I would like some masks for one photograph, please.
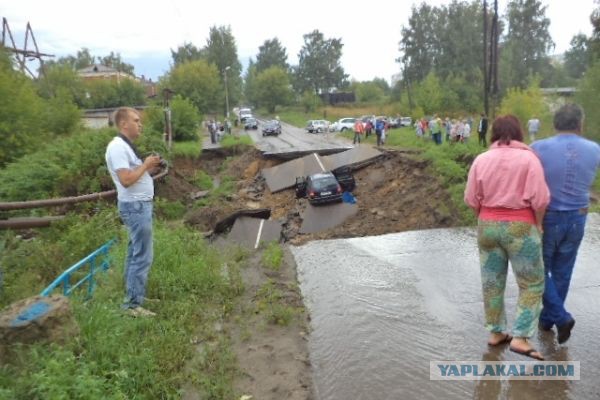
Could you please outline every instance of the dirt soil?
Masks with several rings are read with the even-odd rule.
[[[296,245],[312,240],[366,236],[420,229],[456,226],[460,224],[458,213],[450,207],[450,196],[435,177],[430,176],[427,171],[428,162],[416,160],[414,156],[400,151],[387,151],[379,160],[353,173],[357,183],[354,193],[359,210],[355,216],[335,228],[314,234],[300,234],[301,216],[308,200],[295,198],[294,188],[271,194],[260,174],[260,170],[280,163],[281,161],[263,159],[257,150],[249,150],[239,154],[217,153],[203,153],[200,158],[181,158],[174,160],[173,168],[165,182],[157,187],[158,196],[183,202],[189,209],[184,218],[186,223],[209,235],[216,223],[237,210],[246,209],[271,208],[271,220],[279,220],[283,226],[282,241]],[[236,392],[250,396],[245,399],[314,399],[307,340],[309,329],[309,320],[302,306],[302,301],[297,284],[295,264],[288,250],[284,262],[278,273],[261,267],[260,252],[250,256],[247,267],[242,270],[245,288],[240,307],[246,310],[257,309],[259,289],[270,280],[282,293],[282,302],[299,310],[293,322],[287,326],[271,323],[266,325],[264,317],[258,313],[243,313],[244,317],[231,325],[233,347],[242,373],[235,383]],[[210,175],[216,184],[232,178],[235,183],[234,191],[203,207],[194,207],[195,200],[190,195],[200,190],[191,183],[199,168]]]

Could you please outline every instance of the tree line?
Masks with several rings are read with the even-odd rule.
[[[359,104],[392,104],[399,114],[416,117],[437,112],[452,114],[477,113],[483,109],[483,74],[484,10],[480,1],[454,1],[446,5],[433,6],[424,2],[413,6],[407,23],[399,28],[398,54],[365,54],[365,62],[377,62],[378,57],[393,57],[398,62],[399,78],[390,86],[386,80],[378,76],[369,81],[350,80],[341,63],[344,46],[342,38],[328,38],[318,30],[305,33],[296,66],[289,63],[287,50],[277,37],[266,39],[244,72],[238,54],[236,41],[229,26],[211,26],[205,45],[200,47],[188,42],[171,51],[172,63],[169,71],[159,79],[157,94],[168,88],[176,94],[172,102],[175,140],[191,138],[201,119],[207,116],[218,117],[226,114],[225,93],[229,96],[229,105],[248,104],[274,113],[277,107],[299,104],[308,110],[320,104],[317,95],[336,91],[353,91]],[[0,99],[4,99],[0,129],[0,165],[20,155],[31,145],[28,136],[37,131],[62,134],[73,129],[80,109],[114,107],[125,105],[150,105],[150,128],[163,133],[162,98],[147,99],[142,84],[134,80],[104,81],[83,81],[76,70],[98,63],[110,66],[126,74],[134,74],[134,67],[123,61],[119,53],[96,57],[84,48],[74,54],[45,64],[45,76],[32,80],[17,72],[7,53],[3,51],[0,66]],[[589,18],[594,30],[590,37],[580,34],[572,38],[570,47],[561,61],[551,57],[550,52],[554,47],[549,31],[550,22],[546,15],[546,7],[538,0],[510,0],[499,22],[498,70],[499,96],[496,110],[504,109],[500,103],[525,104],[533,103],[515,97],[540,97],[535,87],[578,86],[577,99],[589,111],[596,107],[600,85],[600,5]],[[600,118],[588,113],[588,122],[593,121]],[[12,117],[15,113],[26,117]]]

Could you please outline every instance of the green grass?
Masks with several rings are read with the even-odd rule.
[[[213,181],[212,177],[202,170],[197,170],[195,173],[191,183],[195,185],[202,190],[209,190],[213,188]]]
[[[282,291],[278,288],[273,280],[269,279],[266,283],[261,286],[256,295],[258,311],[264,315],[267,320],[267,322],[284,326],[289,325],[299,311],[291,306],[285,303],[285,299]]]
[[[221,141],[221,147],[225,148],[229,148],[243,146],[253,146],[253,142],[250,136],[244,135],[237,136],[231,135],[225,135]]]
[[[199,157],[202,150],[202,144],[200,140],[199,140],[177,142],[173,142],[173,146],[171,152],[172,157],[180,156],[194,158]]]
[[[122,271],[127,239],[125,231],[117,221],[115,211],[111,208],[88,220],[78,217],[28,242],[3,232],[1,262],[5,271],[0,303],[6,305],[14,301],[37,293],[70,264],[86,255],[88,242],[103,241],[106,236],[117,236],[120,240],[113,251],[114,261],[108,273],[100,275],[94,297],[85,303],[78,294],[70,299],[81,334],[70,338],[63,347],[43,345],[12,346],[8,363],[0,366],[0,398],[15,399],[169,399],[179,398],[184,385],[191,383],[198,389],[201,398],[212,399],[233,398],[233,378],[236,372],[235,362],[228,339],[214,330],[214,326],[229,317],[237,297],[243,289],[239,267],[245,256],[239,252],[218,252],[207,245],[200,234],[182,226],[167,225],[159,221],[155,222],[155,257],[148,284],[147,297],[160,299],[160,303],[150,303],[145,306],[159,314],[153,319],[134,319],[124,315],[120,309],[123,293]]]
[[[280,270],[283,259],[283,250],[280,244],[276,241],[272,241],[267,244],[264,249],[262,255],[262,264],[267,268],[276,271]]]

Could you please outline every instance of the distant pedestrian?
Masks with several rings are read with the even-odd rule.
[[[377,146],[381,146],[383,144],[382,137],[385,127],[384,121],[380,119],[376,120],[375,128],[375,132],[377,139]]]
[[[360,119],[356,119],[354,125],[354,135],[353,144],[359,143],[359,145],[361,141],[361,137],[364,131],[364,126],[361,120]]]
[[[488,119],[487,117],[483,112],[480,117],[480,119],[477,130],[479,139],[479,145],[484,146],[482,147],[487,147],[487,143],[486,136],[488,128]]]
[[[539,119],[535,118],[530,119],[527,124],[530,143],[536,140],[536,136],[540,128],[540,123]]]

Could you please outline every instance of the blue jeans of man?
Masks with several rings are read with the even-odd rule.
[[[118,202],[118,207],[121,218],[128,230],[129,236],[129,241],[125,263],[124,276],[126,295],[125,303],[123,304],[123,308],[134,308],[140,306],[144,300],[148,275],[153,259],[152,216],[153,205],[152,201],[133,201],[131,202]]]
[[[575,210],[573,211],[547,211],[543,223],[544,230],[543,239],[543,255],[545,271],[545,288],[543,298],[543,308],[540,318],[540,322],[547,330],[554,325],[560,326],[569,322],[572,318],[571,314],[566,310],[564,305],[568,292],[577,254],[584,232],[587,214],[587,210]]]

